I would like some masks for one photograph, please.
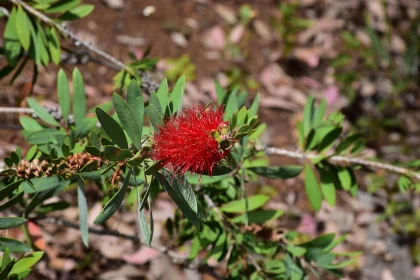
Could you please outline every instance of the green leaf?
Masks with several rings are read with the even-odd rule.
[[[26,138],[27,142],[30,144],[41,144],[52,143],[56,143],[56,136],[63,135],[64,137],[65,133],[64,132],[59,130],[50,128],[46,128],[41,130],[30,133]]]
[[[19,118],[20,125],[21,124],[25,131],[37,131],[43,129],[43,125],[42,127],[37,121],[32,118],[25,116],[23,116]]]
[[[14,164],[17,165],[19,164],[20,158],[16,152],[14,151],[12,151],[10,156]]]
[[[61,57],[61,49],[60,42],[54,28],[52,26],[50,29],[46,29],[47,32],[48,46],[52,61],[57,65],[60,63]]]
[[[231,176],[231,173],[227,173],[229,174],[226,174],[218,176],[213,175],[213,176],[200,175],[196,174],[187,174],[186,177],[189,183],[192,184],[204,184],[202,185],[210,184],[222,181],[222,180]]]
[[[336,191],[333,179],[332,177],[333,175],[325,169],[323,168],[319,168],[321,184],[322,191],[325,199],[331,206],[335,206],[336,202]]]
[[[15,260],[10,260],[0,272],[0,279],[8,279],[8,276],[13,267],[15,263]],[[1,243],[0,246],[2,246]]]
[[[84,245],[88,248],[88,210],[87,201],[84,188],[84,184],[81,178],[79,178],[78,182],[77,195],[78,201],[79,223],[79,227]]]
[[[163,188],[168,194],[184,215],[191,223],[199,229],[201,228],[201,223],[200,219],[198,215],[198,207],[196,199],[192,189],[188,183],[185,178],[173,177],[166,172],[166,175],[163,175],[157,172],[154,176],[159,182]],[[168,183],[167,177],[170,181]]]
[[[43,256],[43,252],[35,252],[22,258],[18,260],[15,264],[13,268],[10,272],[9,275],[15,274],[19,274],[30,268],[36,264],[42,257]]]
[[[66,124],[68,123],[68,117],[70,113],[70,93],[68,81],[67,77],[65,73],[62,69],[60,69],[58,74],[57,83],[57,87],[58,99],[61,110],[62,116]]]
[[[6,186],[1,189],[0,190],[0,201],[12,194],[19,186],[24,180],[20,180],[13,182]]]
[[[322,139],[320,144],[318,148],[319,151],[324,151],[331,147],[331,146],[334,142],[340,135],[342,131],[342,127],[339,127],[335,128],[331,131]]]
[[[3,255],[1,259],[0,271],[5,268],[7,264],[11,261],[10,253],[8,249],[6,248],[3,253]],[[2,279],[1,277],[0,279]]]
[[[26,244],[17,240],[12,239],[3,237],[0,237],[0,251],[4,251],[6,248],[12,253],[23,253],[27,252],[31,250],[30,246],[29,246]]]
[[[5,203],[1,205],[0,206],[0,211],[2,211],[9,208],[15,204],[20,201],[24,194],[24,192],[20,192]]]
[[[101,224],[105,222],[117,211],[121,204],[124,198],[132,172],[131,168],[128,172],[127,176],[124,181],[122,186],[117,192],[109,201],[105,206],[98,216],[96,218],[94,222],[96,224]]]
[[[278,178],[283,179],[287,179],[296,177],[301,173],[302,169],[302,167],[298,166],[287,166],[267,167],[262,166],[260,167],[253,167],[248,169],[259,175],[263,176],[267,178],[271,178],[275,179]]]
[[[122,125],[129,137],[132,141],[134,146],[139,150],[141,149],[141,143],[142,141],[141,136],[141,132],[142,128],[137,121],[138,119],[138,115],[132,109],[118,94],[114,93],[112,99],[114,106],[115,110]],[[133,88],[133,80],[129,86],[129,89]],[[134,82],[134,86],[138,87],[135,81]],[[134,103],[133,106],[137,106]]]
[[[245,117],[247,116],[247,110],[245,106],[244,106],[235,114],[232,115],[237,117],[235,128],[237,126],[241,126],[243,125],[245,121]],[[239,132],[241,132],[240,130]]]
[[[335,264],[326,265],[322,266],[323,268],[328,269],[336,269],[343,268],[357,262],[357,259],[353,258],[343,262]]]
[[[134,114],[134,116],[136,120],[137,125],[141,133],[140,134],[140,138],[143,133],[142,130],[143,130],[144,114],[144,102],[142,93],[140,88],[135,80],[133,80],[129,85],[127,91],[127,103],[130,107]],[[138,148],[140,151],[141,142],[140,140],[140,144]]]
[[[258,92],[257,95],[256,95],[252,104],[249,110],[248,111],[248,116],[251,117],[256,116],[258,111],[260,96],[260,95]]]
[[[236,91],[232,91],[229,96],[226,104],[225,109],[224,119],[225,121],[230,119],[235,111],[239,108],[238,107],[236,95]]]
[[[185,87],[185,77],[183,74],[177,81],[170,95],[169,96],[169,102],[172,102],[173,106],[173,108],[172,115],[176,112],[181,112],[182,108],[182,100],[184,95]]]
[[[104,152],[107,159],[111,161],[120,161],[125,160],[129,158],[133,157],[133,155],[130,150],[126,149],[120,149],[116,147],[112,146],[106,146]]]
[[[29,161],[32,160],[35,155],[37,151],[37,145],[33,145],[28,151],[26,156],[25,159]]]
[[[223,88],[217,80],[215,80],[214,82],[215,84],[216,94],[217,100],[217,104],[221,106],[225,98],[226,94],[226,93]]]
[[[211,251],[210,253],[212,258],[213,258],[216,260],[221,261],[226,254],[227,252],[227,238],[226,231],[224,230],[222,230],[213,246]]]
[[[73,81],[73,112],[76,125],[76,127],[82,124],[84,117],[85,119],[86,113],[86,95],[83,78],[81,72],[77,69],[79,68],[75,68],[73,71],[72,77]]]
[[[39,118],[45,122],[53,126],[60,126],[58,122],[46,111],[46,109],[39,105],[35,100],[31,98],[27,98],[28,105],[32,108]]]
[[[223,205],[220,209],[222,212],[231,213],[244,213],[246,210],[246,205],[245,199],[238,199],[240,200],[235,200],[227,203]],[[248,200],[248,208],[247,210],[250,211],[254,210],[263,206],[268,202],[270,198],[268,196],[264,195],[255,195],[247,198]]]
[[[24,215],[26,218],[30,213],[30,212],[40,205],[46,200],[59,193],[67,187],[70,182],[69,181],[65,181],[52,187],[44,191],[40,191],[36,192],[33,198],[29,204],[27,205],[25,210]],[[36,190],[32,191],[35,192]]]
[[[31,23],[29,18],[25,11],[23,10],[22,6],[18,5],[18,7],[16,17],[16,24],[15,26],[17,33],[19,39],[23,48],[28,51],[30,46],[30,27]]]
[[[168,101],[168,97],[169,93],[167,77],[161,83],[157,91],[157,96],[160,102],[161,108],[165,109],[167,105]]]
[[[59,20],[66,21],[72,21],[83,18],[90,14],[94,9],[94,5],[86,4],[82,4],[68,11],[59,17]]]
[[[41,26],[38,27],[36,34],[36,43],[38,47],[39,52],[42,63],[46,66],[49,64],[50,58],[48,53],[46,44],[47,42],[44,43],[45,33],[44,35],[43,30]],[[38,21],[37,24],[39,25]]]
[[[144,209],[139,211],[138,210],[138,214],[139,224],[143,238],[144,242],[146,242],[150,247],[151,245],[152,238],[148,223],[145,216]],[[151,207],[149,210],[151,211]]]
[[[55,3],[45,10],[45,13],[62,13],[67,11],[77,6],[81,1],[82,0],[63,0],[61,1],[53,1],[57,3]]]
[[[313,96],[309,96],[304,108],[304,112],[303,127],[304,135],[307,136],[312,128],[313,128],[313,122],[315,109],[314,108],[314,100]]]
[[[284,262],[280,260],[268,260],[264,265],[264,271],[266,271],[268,273],[279,275],[281,275],[285,273],[286,271],[286,266]],[[284,278],[280,278],[278,279],[282,279]],[[277,279],[276,277],[275,279]]]
[[[23,182],[21,186],[21,189],[26,193],[30,194],[47,190],[57,187],[61,182],[60,178],[55,175],[50,177],[46,177],[34,178],[30,180],[31,184],[27,181]]]
[[[350,170],[347,168],[341,167],[337,167],[338,169],[338,176],[340,183],[344,190],[348,191],[351,189],[352,183],[352,176]]]
[[[292,255],[296,257],[300,257],[304,255],[307,251],[306,248],[298,246],[294,246],[294,245],[289,244],[286,246],[286,250],[292,254]]]
[[[322,196],[321,191],[318,184],[317,179],[314,172],[309,163],[305,163],[305,187],[308,198],[315,210],[319,211],[321,207],[322,200]]]
[[[21,46],[16,28],[17,12],[14,6],[12,9],[4,31],[4,53],[8,63],[11,66],[11,70],[16,65],[19,59],[21,51]]]
[[[353,134],[348,136],[343,140],[341,141],[335,149],[335,151],[338,155],[339,154],[343,152],[346,150],[358,140],[361,136],[361,134]]]
[[[330,252],[332,250],[338,245],[344,241],[347,236],[347,234],[344,235],[338,238],[329,244],[328,246],[324,248],[324,252]]]
[[[262,224],[268,221],[277,219],[277,218],[281,216],[284,212],[283,210],[258,210],[254,211],[248,212],[248,223]],[[245,223],[245,214],[243,214],[231,219],[232,223]]]
[[[325,99],[324,98],[321,102],[314,115],[313,126],[315,128],[322,124],[322,121],[325,115],[327,103]]]
[[[84,119],[83,119],[81,124],[77,126],[76,125],[75,133],[75,137],[80,139],[85,137],[96,127],[97,121],[98,121],[96,117],[88,117]]]
[[[319,248],[323,250],[330,245],[333,241],[335,237],[335,234],[331,233],[330,234],[326,234],[319,236],[312,240],[298,245],[300,246],[308,248]]]
[[[124,132],[120,125],[110,116],[104,111],[100,108],[98,108],[100,107],[96,108],[96,112],[98,119],[102,126],[102,127],[110,138],[111,138],[113,142],[121,148],[124,149],[128,149],[128,145],[126,137]]]
[[[188,259],[191,261],[195,259],[200,251],[202,247],[201,248],[201,243],[199,238],[197,237],[199,236],[194,236],[194,238],[190,248],[190,251]]]
[[[27,220],[23,218],[19,217],[0,217],[0,230],[8,229],[16,227],[21,225],[27,222]]]
[[[162,107],[161,109],[160,102],[158,96],[154,93],[152,92],[150,96],[148,113],[149,115],[150,121],[155,131],[158,131],[160,125],[164,124],[163,118]]]
[[[153,217],[151,203],[151,199],[149,195],[149,192],[151,187],[149,186],[141,204],[140,201],[140,194],[138,188],[136,188],[137,198],[137,204],[138,208],[137,209],[139,222],[140,230],[142,233],[144,241],[150,246],[151,246],[154,228],[153,221]],[[144,211],[143,207],[145,199],[146,201],[147,199],[149,208],[150,216],[150,229],[147,222]]]

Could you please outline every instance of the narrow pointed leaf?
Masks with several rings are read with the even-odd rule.
[[[128,135],[131,140],[132,140],[133,144],[138,150],[141,149],[141,126],[137,123],[138,117],[132,109],[118,94],[114,93],[112,99],[114,106],[115,112],[116,112],[121,123]],[[129,89],[133,86],[130,84]]]
[[[30,31],[29,24],[31,24],[28,16],[22,7],[22,6],[19,5],[17,10],[16,19],[16,29],[18,37],[22,45],[25,50],[29,50],[30,44]]]
[[[193,201],[192,196],[186,199],[184,196],[189,191],[185,190],[185,194],[179,189],[183,187],[182,182],[178,182],[175,178],[169,178],[173,180],[170,184],[165,176],[160,173],[156,173],[154,176],[165,190],[187,219],[195,226],[199,229],[201,228],[201,221],[197,213],[196,208],[194,210],[194,205],[191,206]],[[189,189],[191,187],[188,185]],[[188,203],[187,199],[190,201]]]
[[[169,92],[167,78],[165,78],[161,83],[158,89],[157,94],[162,110],[163,111],[164,111],[166,107],[168,102],[168,98]]]
[[[76,126],[81,125],[86,115],[86,95],[83,78],[81,72],[76,68],[75,68],[72,75],[73,83],[73,112],[76,124]]]
[[[84,245],[88,248],[88,209],[84,186],[82,179],[79,179],[78,181],[77,196],[78,200],[79,222],[79,227]]]
[[[117,211],[121,204],[127,191],[128,185],[131,175],[131,168],[128,172],[127,177],[126,177],[122,186],[117,192],[109,201],[105,206],[98,216],[96,218],[94,222],[96,224],[101,224],[105,222]]]
[[[313,170],[310,164],[309,163],[305,163],[305,187],[308,198],[315,210],[319,211],[321,207],[322,200],[322,196],[321,191],[318,184],[317,179]]]
[[[58,122],[48,113],[46,109],[39,105],[35,100],[31,98],[27,98],[28,105],[32,108],[39,118],[45,122],[53,126],[60,126]]]
[[[336,200],[336,191],[332,176],[334,175],[330,173],[325,169],[323,168],[319,168],[321,182],[321,186],[323,194],[325,199],[331,206],[335,206]]]
[[[123,130],[119,124],[110,116],[103,110],[97,106],[96,111],[96,112],[98,119],[106,133],[112,140],[118,146],[123,149],[128,149],[128,144]]]
[[[287,179],[296,177],[301,173],[302,169],[302,167],[298,166],[280,166],[276,167],[253,167],[248,169],[259,175],[263,176],[267,178],[276,178]]]
[[[1,217],[0,220],[0,230],[8,229],[16,227],[21,225],[27,222],[27,220],[23,218],[19,217]]]
[[[31,250],[30,246],[22,242],[17,240],[4,237],[0,237],[0,251],[4,251],[6,248],[12,253],[23,253],[27,252]]]
[[[155,131],[159,130],[159,126],[163,124],[163,113],[158,96],[154,93],[153,92],[150,96],[149,103],[149,107],[148,112],[151,123]]]
[[[61,110],[62,116],[66,124],[68,123],[68,117],[70,113],[70,106],[71,108],[70,99],[70,93],[68,81],[67,77],[65,73],[62,69],[59,70],[57,81],[57,87],[58,99]]]
[[[42,258],[43,254],[43,252],[35,252],[22,258],[18,260],[13,268],[10,272],[10,275],[15,274],[19,274],[32,267]]]
[[[127,91],[127,103],[130,107],[134,114],[134,116],[136,120],[137,125],[141,133],[139,134],[143,134],[142,133],[144,118],[144,102],[142,93],[140,88],[137,83],[137,81],[133,80],[129,85]],[[137,148],[140,149],[140,146]]]
[[[184,95],[185,87],[185,77],[183,74],[177,81],[170,95],[169,96],[169,101],[173,103],[173,110],[172,114],[174,114],[176,112],[180,112],[182,109],[182,100]]]

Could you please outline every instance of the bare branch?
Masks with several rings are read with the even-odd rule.
[[[406,168],[399,167],[394,165],[372,161],[354,157],[333,156],[326,158],[330,163],[353,164],[361,165],[372,168],[386,170],[392,172],[409,177],[415,178],[416,180],[420,181],[420,173],[414,171]],[[285,156],[290,158],[301,159],[309,158],[310,159],[315,159],[321,156],[318,154],[307,154],[300,152],[292,151],[284,149],[272,147],[266,147],[265,152],[269,155],[276,155]]]
[[[10,15],[8,10],[6,8],[2,7],[0,7],[0,12],[2,12],[6,17],[10,17],[8,16]]]
[[[20,0],[9,0],[13,3],[17,5],[21,5],[24,9],[38,18],[45,23],[54,26],[58,30],[65,36],[73,40],[76,46],[82,46],[89,50],[90,52],[94,53],[99,56],[117,66],[120,70],[124,70],[129,73],[133,74],[133,70],[122,62],[111,55],[99,49],[94,46],[89,42],[83,41],[79,38],[70,30],[64,27],[53,20],[47,16],[43,14],[24,2]]]
[[[0,113],[16,113],[20,114],[21,113],[26,114],[30,114],[34,112],[33,109],[29,108],[13,107],[0,107]]]

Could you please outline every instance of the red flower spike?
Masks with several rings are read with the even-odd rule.
[[[202,106],[195,106],[183,110],[181,113],[166,120],[164,125],[159,127],[159,131],[154,134],[152,144],[152,158],[156,161],[162,161],[163,166],[176,174],[181,175],[187,172],[201,173],[208,173],[211,177],[214,166],[229,154],[231,145],[226,145],[228,135],[226,134],[227,122],[223,121],[223,109],[220,108],[214,111],[210,108]]]

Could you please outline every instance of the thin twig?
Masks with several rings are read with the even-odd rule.
[[[86,42],[82,40],[78,37],[70,30],[64,27],[53,20],[47,16],[43,14],[24,2],[20,0],[9,0],[13,3],[17,5],[21,5],[24,9],[38,18],[42,21],[48,24],[54,26],[58,30],[65,36],[73,40],[76,46],[83,46],[91,52],[101,57],[115,65],[119,67],[120,70],[124,70],[133,75],[133,70],[122,62],[111,55],[93,46],[90,42]]]
[[[6,8],[2,7],[0,7],[0,12],[2,12],[6,17],[10,17],[8,16],[10,15],[8,10]]]
[[[420,173],[414,171],[406,168],[399,167],[394,165],[372,161],[354,157],[334,156],[326,158],[329,162],[335,163],[350,164],[355,164],[373,168],[378,169],[386,170],[392,172],[409,177],[412,177],[420,181]],[[320,157],[320,154],[307,154],[300,152],[292,151],[284,149],[272,147],[266,147],[265,152],[269,155],[276,155],[285,156],[291,158],[299,159],[303,159],[307,158],[312,159]]]
[[[11,107],[0,107],[0,113],[16,113],[20,114],[21,113],[26,114],[30,114],[34,112],[35,111],[31,108],[12,107]]]

